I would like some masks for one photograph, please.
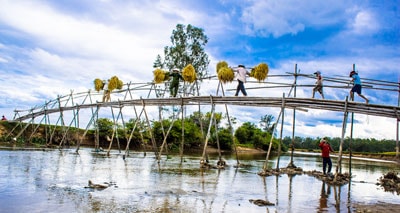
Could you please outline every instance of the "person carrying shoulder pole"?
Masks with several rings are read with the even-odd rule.
[[[236,91],[235,96],[238,96],[239,91],[241,91],[244,96],[247,96],[247,93],[245,89],[244,84],[246,81],[246,75],[250,75],[250,74],[246,69],[244,65],[238,65],[238,68],[233,69],[237,74],[238,85]]]
[[[353,101],[354,101],[354,92],[355,92],[362,98],[366,101],[366,105],[367,103],[368,105],[369,101],[366,97],[361,94],[362,89],[361,80],[357,72],[355,71],[351,71],[349,75],[349,76],[353,79],[349,82],[354,84],[350,92],[350,100]]]
[[[317,90],[320,94],[322,98],[323,99],[324,99],[323,88],[323,78],[320,71],[317,71],[313,74],[315,75],[317,80],[316,79],[316,84],[314,88],[313,89],[313,93],[312,98],[314,98],[315,94],[315,93]]]
[[[176,68],[175,68],[171,71],[173,72],[168,75],[172,77],[172,80],[170,84],[170,96],[175,98],[178,92],[179,85],[179,81],[180,79],[183,80],[183,78],[179,72],[180,70]]]

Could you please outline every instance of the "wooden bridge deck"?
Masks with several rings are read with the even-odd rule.
[[[25,115],[15,118],[16,121],[22,121],[49,114],[88,108],[107,107],[114,107],[118,108],[128,106],[147,106],[198,105],[225,105],[247,106],[256,107],[276,107],[280,108],[283,106],[287,109],[301,109],[299,110],[315,109],[344,112],[344,111],[376,116],[400,119],[400,107],[398,106],[381,105],[373,104],[366,104],[362,102],[343,101],[320,99],[302,98],[256,97],[246,96],[248,97],[216,96],[190,96],[192,97],[168,98],[157,98],[137,99],[118,101],[107,102],[105,103],[101,102],[79,105],[60,107],[48,109],[40,109],[34,110]]]

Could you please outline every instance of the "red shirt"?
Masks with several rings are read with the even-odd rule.
[[[319,145],[320,149],[321,147],[322,153],[322,157],[330,157],[329,154],[331,152],[333,152],[333,150],[331,146],[323,140],[322,140]]]

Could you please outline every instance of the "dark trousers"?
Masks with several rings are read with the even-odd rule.
[[[236,96],[238,96],[239,91],[241,91],[245,97],[246,95],[247,97],[246,89],[245,91],[244,83],[242,81],[238,80],[238,84],[237,89],[235,95]]]
[[[329,157],[323,157],[323,173],[326,174],[326,167],[328,164],[328,173],[332,172],[331,171],[332,165],[331,158]]]

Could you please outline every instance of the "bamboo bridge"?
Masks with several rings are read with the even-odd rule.
[[[161,108],[165,106],[173,106],[181,109],[175,114],[173,120],[177,119],[179,114],[183,117],[185,107],[196,106],[200,109],[204,106],[211,107],[211,118],[204,144],[203,159],[204,161],[208,141],[215,111],[215,106],[225,106],[229,124],[232,125],[230,120],[227,106],[257,107],[262,108],[271,107],[280,109],[280,113],[277,119],[276,124],[280,121],[283,123],[285,109],[293,110],[293,125],[292,140],[294,140],[295,133],[295,110],[304,111],[314,109],[339,112],[343,112],[343,118],[342,137],[340,149],[340,157],[349,115],[360,114],[397,119],[397,132],[396,157],[399,153],[398,132],[398,127],[400,119],[400,106],[396,106],[376,104],[366,104],[362,102],[349,101],[347,97],[343,100],[333,100],[296,97],[296,87],[313,87],[313,84],[299,84],[299,77],[310,79],[314,76],[299,73],[296,66],[294,73],[288,73],[284,75],[269,75],[268,78],[279,77],[279,78],[294,77],[294,83],[264,82],[270,86],[247,87],[246,90],[272,88],[290,88],[288,96],[276,97],[259,97],[249,96],[243,97],[225,96],[223,84],[219,81],[216,95],[200,95],[198,89],[198,81],[191,84],[184,83],[180,88],[180,97],[166,97],[168,83],[163,84],[147,83],[129,83],[124,85],[123,89],[111,93],[114,98],[109,102],[99,102],[97,96],[103,95],[98,92],[90,90],[86,92],[68,94],[47,102],[43,105],[34,107],[28,110],[15,110],[15,116],[11,122],[18,122],[19,124],[7,136],[16,140],[22,136],[29,126],[35,127],[30,137],[36,132],[40,124],[52,124],[63,129],[65,133],[64,138],[70,127],[81,128],[82,123],[80,114],[85,111],[90,119],[87,121],[85,131],[77,143],[76,153],[78,151],[81,143],[88,130],[96,128],[96,123],[100,109],[110,109],[115,129],[119,122],[124,126],[124,109],[129,109],[129,113],[136,117],[136,123],[128,139],[125,154],[129,154],[129,144],[138,121],[144,117],[147,123],[148,132],[151,127],[146,109],[151,106]],[[389,91],[400,93],[398,82],[381,81],[370,79],[363,79],[363,88]],[[330,82],[323,87],[342,88],[351,88],[348,84],[349,80],[345,80],[341,77],[324,77],[324,82]],[[157,147],[153,137],[152,142],[156,155],[161,157],[171,125],[166,133],[161,147]],[[148,93],[146,98],[135,98],[133,94],[140,90]],[[48,145],[52,143],[54,129],[47,132],[51,136],[46,136]],[[116,132],[114,128],[107,154],[109,154]],[[272,136],[264,168],[266,170],[272,142]],[[202,80],[216,80],[214,75]],[[55,116],[57,121],[50,121],[50,116]],[[64,137],[60,143],[60,148],[63,144]],[[98,149],[98,138],[95,145]],[[280,138],[282,139],[282,126]],[[218,95],[219,91],[223,95]]]

